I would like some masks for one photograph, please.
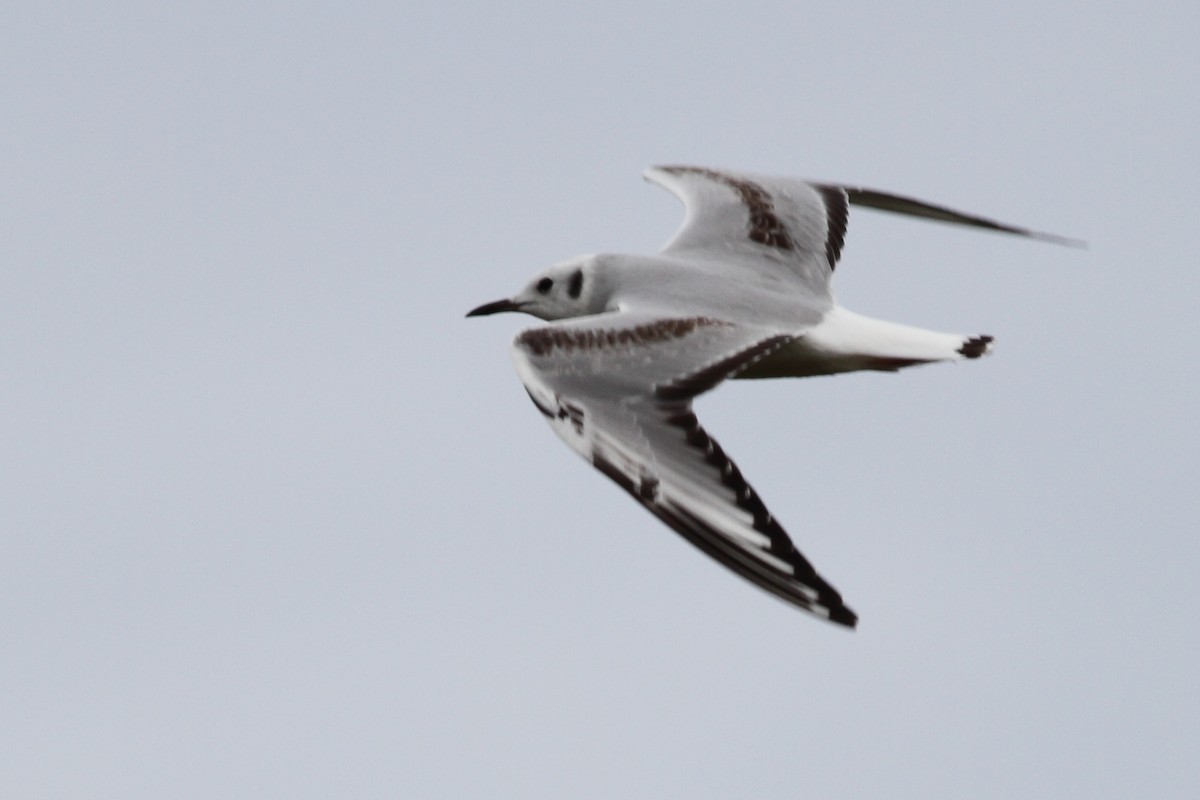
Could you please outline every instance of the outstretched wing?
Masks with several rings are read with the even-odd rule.
[[[548,326],[523,332],[514,340],[513,359],[532,401],[566,443],[679,534],[720,563],[790,603],[836,623],[853,627],[858,619],[835,590],[813,569],[716,441],[700,425],[690,405],[693,398],[788,343],[794,337],[707,318],[649,319],[622,314]]]
[[[1073,246],[1084,246],[1081,241],[1015,226],[908,197],[871,189],[691,166],[659,166],[644,171],[644,178],[671,191],[683,201],[686,211],[683,224],[663,249],[663,254],[673,254],[700,261],[717,261],[730,268],[741,264],[751,270],[799,279],[808,291],[819,297],[829,295],[829,282],[844,245],[849,205],[853,205]]]
[[[729,268],[741,264],[753,271],[771,273],[786,279],[798,279],[808,292],[818,297],[829,297],[829,280],[839,257],[844,240],[848,215],[847,197],[840,187],[817,185],[800,180],[739,173],[692,166],[660,166],[644,171],[644,178],[667,189],[684,201],[685,221],[661,252],[698,261],[716,261]]]

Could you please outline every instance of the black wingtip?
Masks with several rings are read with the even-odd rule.
[[[846,627],[852,630],[856,630],[858,619],[858,615],[846,606],[840,606],[838,607],[829,609],[829,621]]]
[[[1067,247],[1086,249],[1088,244],[1082,240],[1016,226],[909,197],[862,187],[844,187],[850,204],[884,211],[1015,235]]]

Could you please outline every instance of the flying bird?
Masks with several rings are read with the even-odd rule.
[[[1064,244],[1080,243],[897,195],[862,188],[690,166],[663,166],[647,169],[643,177],[680,197],[687,211],[682,226],[657,255],[595,254],[580,256],[548,268],[513,297],[477,306],[467,317],[519,310],[551,323],[519,333],[510,348],[516,369],[535,407],[571,448],[692,544],[733,571],[784,600],[829,621],[853,628],[858,620],[837,590],[816,572],[719,444],[704,430],[692,409],[692,400],[727,379],[806,377],[862,370],[893,371],[930,362],[978,359],[991,351],[993,336],[941,333],[869,318],[842,308],[829,286],[843,246],[851,204]]]

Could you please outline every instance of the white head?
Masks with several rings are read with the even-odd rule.
[[[553,266],[535,278],[520,292],[511,298],[485,304],[470,311],[466,316],[477,316],[510,311],[520,311],[548,321],[591,315],[604,311],[608,300],[608,292],[601,287],[599,261],[596,256],[582,256]]]

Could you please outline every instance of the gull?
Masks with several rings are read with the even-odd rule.
[[[835,588],[816,572],[719,444],[703,429],[691,407],[694,398],[726,380],[816,376],[863,370],[892,372],[930,362],[978,359],[992,350],[993,336],[941,333],[860,316],[838,305],[829,285],[843,247],[850,204],[1070,245],[1080,242],[1001,223],[903,196],[862,188],[690,166],[659,166],[644,171],[644,178],[674,193],[685,204],[685,222],[657,255],[590,254],[553,265],[513,297],[478,306],[467,317],[519,311],[552,323],[517,334],[510,352],[531,401],[563,441],[672,529],[715,560],[779,598],[831,622],[854,628],[858,619]]]

